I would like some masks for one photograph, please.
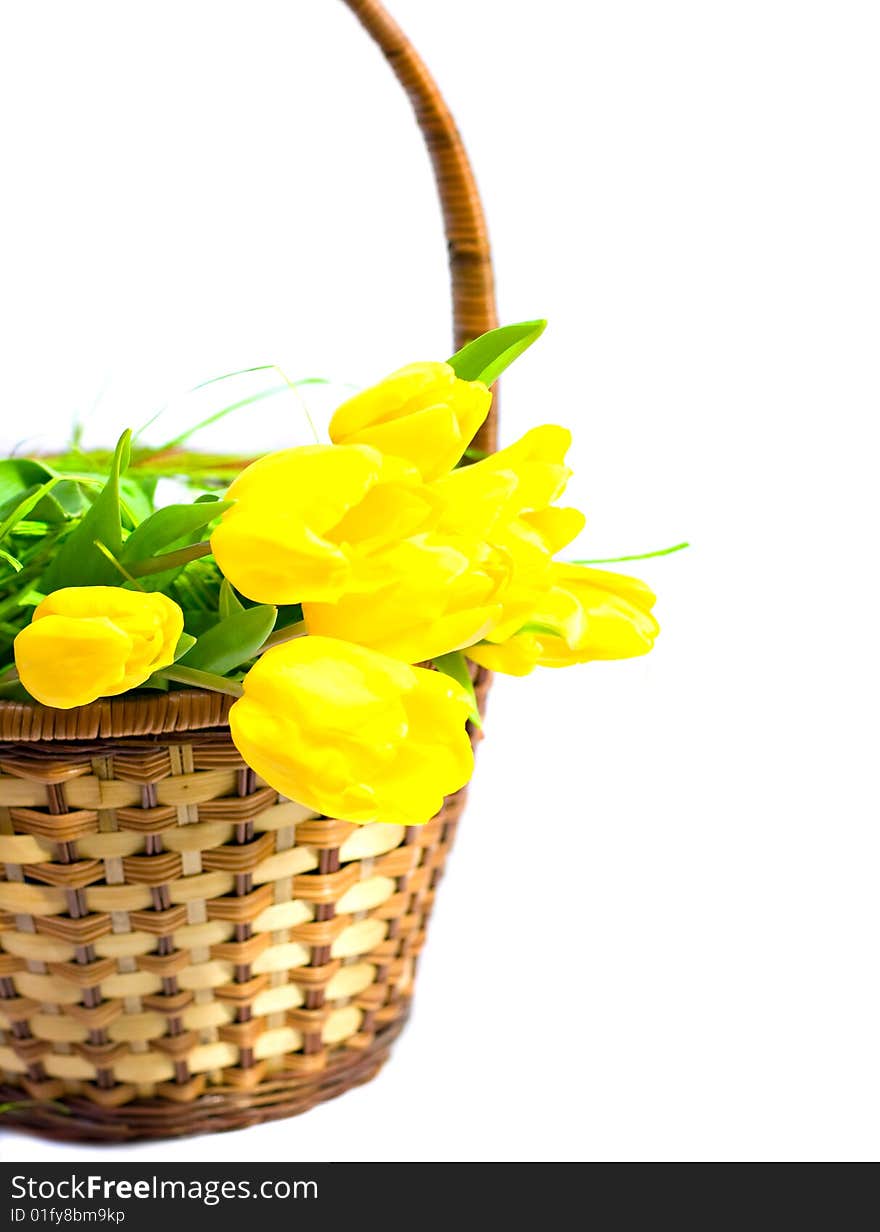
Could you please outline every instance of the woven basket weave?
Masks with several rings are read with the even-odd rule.
[[[303,1111],[375,1075],[405,1020],[434,895],[464,802],[464,791],[448,799],[441,813],[425,827],[364,826],[321,817],[272,790],[242,761],[226,726],[229,698],[188,690],[164,695],[136,694],[66,711],[2,701],[0,713],[0,1099],[18,1103],[2,1120],[59,1137],[117,1141],[234,1128]],[[432,79],[397,26],[376,0],[344,0],[384,53],[409,96],[430,151],[443,207],[452,278],[456,347],[495,325],[492,271],[481,205],[460,137]],[[495,409],[477,443],[493,448]],[[476,683],[481,708],[489,678],[480,671]]]

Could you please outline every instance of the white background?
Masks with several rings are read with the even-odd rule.
[[[379,1080],[301,1118],[211,1138],[123,1149],[73,1148],[7,1135],[1,1153],[10,1160],[630,1159],[869,1159],[877,1156],[877,722],[876,441],[880,280],[878,11],[872,3],[509,0],[392,0],[391,7],[433,68],[466,136],[488,207],[504,321],[547,315],[546,338],[504,379],[504,441],[540,421],[561,421],[574,428],[572,499],[590,515],[577,555],[606,556],[691,539],[692,550],[639,568],[656,589],[663,634],[649,659],[497,681],[471,799],[422,961],[413,1022]],[[167,400],[178,425],[203,413],[183,392],[199,381],[246,365],[278,361],[291,374],[365,383],[410,360],[449,353],[444,245],[427,161],[397,85],[348,12],[331,0],[125,4],[32,2],[5,12],[1,67],[3,444],[61,439],[77,414],[93,440],[145,419]],[[282,398],[227,424],[226,442],[248,449],[300,439],[302,415]]]

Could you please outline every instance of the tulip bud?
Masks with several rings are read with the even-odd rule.
[[[324,815],[357,823],[378,821],[407,825],[424,824],[441,809],[444,797],[461,788],[472,774],[473,754],[465,725],[471,705],[464,689],[447,676],[402,663],[361,647],[323,637],[305,636],[265,652],[244,679],[244,696],[233,705],[229,718],[233,740],[247,763],[276,790]]]
[[[416,466],[425,480],[435,479],[455,466],[486,417],[491,403],[491,395],[484,383],[459,379],[447,363],[428,362],[409,365],[343,403],[335,412],[330,424],[330,437],[336,444],[365,444],[380,450],[384,454],[401,458]]]
[[[87,704],[100,697],[121,694],[143,683],[153,672],[172,663],[183,628],[183,615],[178,605],[160,592],[145,593],[109,586],[63,588],[50,594],[35,608],[31,623],[16,636],[13,650],[21,684],[39,702],[62,710]]]
[[[416,470],[367,446],[315,446],[290,449],[267,455],[245,469],[231,485],[227,495],[233,503],[211,536],[211,547],[221,571],[242,594],[259,603],[290,604],[306,600],[333,602],[350,586],[352,559],[385,543],[418,531],[430,517],[439,500],[423,486]]]

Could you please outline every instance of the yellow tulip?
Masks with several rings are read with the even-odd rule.
[[[245,469],[232,484],[227,495],[234,501],[211,536],[211,547],[221,571],[240,592],[258,603],[287,604],[306,600],[333,602],[351,585],[352,560],[391,541],[417,532],[430,518],[440,499],[428,491],[415,468],[366,446],[315,446],[295,448],[267,455]]]
[[[584,518],[578,510],[549,506],[563,491],[571,471],[564,465],[571,433],[552,424],[531,431],[513,445],[478,463],[457,470],[426,486],[436,501],[431,532],[373,553],[356,568],[343,594],[333,603],[304,603],[304,614],[310,632],[351,640],[414,664],[472,644],[484,636],[500,642],[517,634],[549,587],[553,556],[582,530]]]
[[[415,465],[426,480],[434,479],[454,467],[488,414],[492,396],[484,383],[459,379],[447,363],[427,362],[409,365],[343,403],[335,412],[330,424],[330,437],[337,444],[365,444],[376,448],[385,454],[402,458]]]
[[[183,628],[183,615],[178,605],[160,592],[146,593],[107,586],[65,588],[49,594],[35,609],[31,623],[15,637],[14,654],[21,683],[37,701],[62,710],[89,703],[100,697],[120,694],[143,683],[153,672],[172,663]]]
[[[244,696],[233,705],[229,717],[233,740],[246,761],[276,790],[324,815],[362,824],[377,821],[416,826],[427,822],[442,806],[443,798],[465,785],[473,770],[473,755],[465,725],[471,705],[464,690],[447,676],[405,664],[356,645],[309,635],[268,650],[244,678]]]
[[[398,543],[363,560],[356,570],[357,590],[344,594],[335,604],[303,603],[303,613],[309,633],[352,641],[408,663],[419,663],[472,644],[485,636],[501,616],[501,599],[510,574],[503,555],[482,542],[455,537],[422,535]]]
[[[442,498],[444,510],[439,525],[441,529],[490,537],[495,528],[506,525],[515,517],[528,512],[546,510],[563,492],[572,472],[564,463],[571,440],[570,431],[555,425],[542,425],[527,432],[520,440],[476,463],[455,470],[433,483],[430,488]]]
[[[484,538],[504,558],[508,567],[508,581],[501,599],[502,611],[490,636],[494,642],[511,638],[528,619],[548,587],[553,555],[580,533],[585,517],[576,509],[551,506],[564,490],[571,473],[564,460],[572,438],[569,431],[556,425],[542,425],[526,433],[519,441],[477,463],[459,469],[428,486],[442,503],[437,513],[436,533]]]
[[[660,628],[651,613],[655,596],[639,579],[582,566],[554,563],[550,576],[551,584],[522,630],[498,643],[486,641],[468,650],[468,656],[485,668],[513,675],[526,675],[536,666],[559,667],[594,660],[620,659],[646,654],[652,647]]]
[[[542,537],[522,519],[516,518],[507,526],[497,528],[492,537],[493,546],[507,564],[508,570],[507,583],[501,596],[501,612],[489,636],[494,641],[502,641],[515,634],[530,617],[550,585],[552,558]]]

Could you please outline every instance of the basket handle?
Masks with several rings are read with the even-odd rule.
[[[380,48],[408,96],[430,155],[443,213],[451,279],[455,349],[497,325],[492,261],[484,212],[470,162],[452,116],[428,70],[403,32],[378,0],[343,0]],[[498,399],[496,391],[489,417],[473,442],[477,447],[489,451],[495,449]]]

